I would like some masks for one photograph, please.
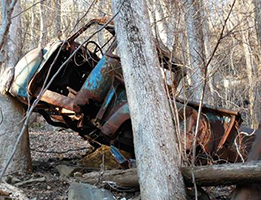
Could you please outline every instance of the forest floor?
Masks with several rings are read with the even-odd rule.
[[[95,170],[100,170],[96,168],[94,169],[86,168],[78,162],[91,150],[90,144],[86,141],[75,132],[68,129],[63,129],[50,126],[40,118],[35,122],[30,125],[29,132],[30,144],[33,170],[31,173],[21,174],[20,173],[7,176],[6,182],[17,187],[31,200],[40,200],[44,199],[53,200],[64,200],[68,199],[68,192],[70,184],[77,181],[74,177],[68,176],[61,176],[56,167],[60,165],[80,168],[82,173],[86,173]],[[112,192],[116,199],[125,200],[132,199],[139,200],[139,191],[135,190],[130,192],[128,191],[120,191],[110,188],[106,188]],[[5,198],[8,199],[17,199],[15,198]],[[0,196],[0,200],[1,200],[1,193]],[[100,185],[97,185],[98,188]]]
[[[56,167],[60,165],[67,166],[71,166],[81,168],[81,173],[89,172],[91,169],[84,168],[79,162],[90,150],[90,146],[87,141],[83,140],[76,132],[53,127],[40,120],[40,122],[35,122],[30,125],[30,143],[32,160],[33,170],[31,173],[23,174],[14,174],[7,177],[7,182],[17,187],[31,200],[39,200],[43,199],[54,200],[64,200],[68,199],[68,191],[70,184],[76,181],[74,177],[66,176],[61,176]],[[210,187],[205,189],[208,193],[211,200],[224,200],[229,199],[229,195],[231,191],[231,188],[223,187]],[[105,188],[110,190],[118,200],[140,200],[139,191],[135,190],[124,191],[113,188]]]

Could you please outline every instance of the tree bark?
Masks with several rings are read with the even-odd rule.
[[[40,34],[39,45],[40,47],[44,47],[46,44],[47,34],[46,23],[45,19],[46,21],[46,15],[45,11],[47,3],[47,0],[43,1],[41,1],[40,4]]]
[[[200,101],[201,95],[203,91],[203,68],[205,60],[204,45],[204,37],[202,27],[201,5],[202,1],[191,0],[187,0],[189,1],[185,1],[186,14],[185,18],[187,30],[188,43],[189,45],[190,61],[191,69],[189,74],[191,77],[191,86],[193,86],[193,101]]]
[[[98,179],[100,182],[106,181],[104,182],[109,181],[114,182],[117,186],[124,187],[139,187],[137,172],[137,170],[135,169],[129,169],[125,170],[108,170],[101,174],[100,172],[93,172],[84,174],[83,177],[77,177],[75,178],[81,182],[92,184],[96,184]]]
[[[261,180],[261,162],[250,162],[248,163],[225,164],[216,165],[202,166],[200,166],[194,167],[195,180],[196,180],[197,185],[204,186],[228,185],[233,185],[238,184],[243,182],[246,183],[256,182]],[[182,168],[182,173],[184,177],[187,186],[193,186],[191,178],[192,169],[188,167],[184,168]]]
[[[261,44],[261,4],[260,0],[253,0],[255,12],[255,25],[256,29],[257,37],[259,41],[260,46]]]
[[[55,14],[54,29],[54,37],[58,37],[59,33],[60,30],[61,32],[61,22],[62,24],[61,19],[61,0],[56,0],[55,3]]]
[[[2,170],[6,162],[10,156],[12,151],[14,147],[15,142],[21,130],[24,110],[20,102],[13,98],[9,96],[5,95],[0,95],[0,106],[1,110],[0,115],[1,122],[0,127],[0,170]],[[31,164],[31,159],[29,145],[29,141],[28,132],[27,129],[24,133],[12,162],[10,164],[6,172],[7,173],[11,173],[19,171],[27,171],[32,169]]]
[[[0,99],[0,161],[0,169],[2,170],[11,153],[19,133],[20,133],[23,116],[24,111],[22,105],[13,98],[7,95],[0,94]],[[1,92],[4,93],[8,90],[10,82],[12,81],[14,65],[18,59],[18,55],[14,52],[18,44],[15,43],[15,41],[19,41],[19,37],[17,34],[17,24],[11,24],[11,17],[13,12],[13,7],[10,13],[10,8],[16,4],[8,4],[7,1],[2,1],[7,4],[1,4],[6,7],[2,11],[7,13],[2,20],[10,21],[10,24],[5,32],[6,34],[3,38],[9,37],[10,41],[11,41],[8,46],[10,48],[6,48],[7,40],[6,42],[0,41],[0,43],[3,42],[2,49],[0,47],[0,51],[4,48],[10,50],[14,56],[11,56],[9,52],[5,52],[9,57],[8,61],[5,56],[4,64],[1,67],[1,77]],[[29,146],[28,131],[24,132],[16,153],[13,160],[9,166],[7,173],[19,171],[31,169],[31,160]],[[12,32],[8,35],[9,30],[10,25],[11,27]],[[16,6],[20,6],[17,3]],[[19,10],[17,7],[15,10]]]
[[[104,13],[103,11],[102,13],[102,10],[105,4],[105,0],[100,0],[99,5],[99,9],[98,13],[100,18],[103,18],[105,16]],[[103,31],[99,31],[98,36],[98,41],[100,46],[103,46],[104,44],[104,36],[105,36]],[[97,28],[99,28],[98,26]]]
[[[258,103],[259,105],[260,103],[256,97],[259,95],[256,92],[256,84],[257,80],[256,76],[257,72],[254,62],[254,57],[253,53],[251,49],[251,45],[249,39],[249,27],[248,17],[243,23],[242,27],[241,25],[241,30],[242,44],[244,52],[246,65],[246,71],[248,79],[248,86],[249,106],[249,111],[251,128],[257,129],[259,124],[260,116],[260,111],[258,107]],[[246,6],[243,0],[239,0],[238,3],[239,9],[246,13],[249,11],[245,8]],[[239,18],[239,21],[243,21],[244,17],[241,13],[238,14]]]
[[[9,38],[7,45],[7,51],[8,49],[7,56],[7,66],[14,67],[18,61],[18,60],[21,55],[20,56],[21,50],[21,45],[22,47],[21,40],[22,36],[21,31],[21,18],[19,14],[18,16],[12,19],[12,23],[10,27]],[[17,2],[13,11],[13,16],[15,16],[21,12],[20,1],[21,0],[17,0]]]
[[[4,0],[2,0],[2,6],[1,4],[2,10],[1,21],[2,23],[0,31],[0,68],[4,61],[5,51],[4,53],[4,48],[7,42],[8,38],[9,31],[11,23],[11,18],[13,10],[17,1],[18,0],[14,0],[10,3],[9,3]]]
[[[186,199],[184,183],[179,169],[181,161],[176,135],[168,101],[160,71],[160,66],[154,42],[153,42],[146,2],[143,0],[125,0],[121,6],[120,0],[113,0],[111,5],[115,14],[119,8],[120,12],[114,21],[116,31],[123,71],[131,117],[134,139],[135,153],[137,161],[138,173],[142,199],[151,200],[155,198],[159,200],[176,199]]]

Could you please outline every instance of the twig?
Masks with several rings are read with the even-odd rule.
[[[241,135],[244,135],[248,137],[253,136],[255,134],[256,130],[252,130],[254,131],[251,133],[243,132],[239,132],[239,133],[234,140],[234,143],[236,147],[237,152],[240,157],[240,158],[242,161],[243,164],[245,161],[243,156],[240,151],[240,143],[238,146],[237,142],[237,138]]]
[[[80,45],[78,47],[67,59],[60,67],[57,71],[53,76],[49,82],[46,86],[39,94],[35,101],[33,103],[31,107],[28,111],[27,116],[24,123],[22,128],[20,132],[14,145],[13,150],[9,158],[3,168],[0,175],[0,182],[1,182],[5,172],[7,169],[10,163],[13,158],[16,151],[18,147],[18,145],[25,131],[29,121],[29,117],[40,100],[45,91],[47,90],[56,77],[60,72],[63,68],[71,59],[82,46],[87,42],[96,34],[106,27],[118,14],[120,11],[122,6],[125,1],[123,1],[117,12],[101,27],[90,36],[89,36],[87,40]]]
[[[35,3],[31,6],[24,10],[19,13],[11,18],[12,19],[17,17],[23,13],[27,11],[38,4],[44,2],[42,1],[46,1],[47,0],[42,0],[40,1]]]
[[[97,3],[97,0],[93,0],[91,4],[84,14],[83,15],[78,21],[78,18],[76,24],[75,24],[73,29],[71,30],[74,31],[81,20],[83,20],[83,18],[87,15],[94,4]]]
[[[105,184],[109,186],[110,188],[111,189],[116,190],[118,192],[129,192],[134,193],[132,192],[138,191],[138,188],[126,187],[118,186],[115,182],[111,181],[102,181],[102,184]]]
[[[105,16],[105,15],[109,15],[101,9],[96,7],[93,8],[100,12]],[[87,1],[85,0],[84,0],[85,3],[89,5],[91,4]]]
[[[37,182],[42,182],[46,181],[46,178],[44,177],[40,177],[42,178],[36,178],[32,179],[34,178],[24,181],[20,182],[15,184],[15,186],[19,186],[30,183]]]

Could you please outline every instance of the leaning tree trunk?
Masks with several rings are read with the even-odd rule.
[[[122,5],[120,0],[113,0],[111,5],[115,14],[119,8],[120,10],[118,16],[114,19],[122,65],[132,123],[134,139],[135,153],[137,161],[138,173],[142,199],[149,200],[185,199],[185,188],[182,176],[179,170],[180,164],[180,153],[178,150],[178,145],[168,99],[165,92],[155,45],[153,41],[152,36],[147,8],[145,0],[125,0]]]
[[[21,104],[16,100],[8,95],[4,94],[0,94],[0,175],[7,161],[10,157],[12,151],[14,147],[15,142],[21,129],[24,110]],[[19,144],[15,155],[13,160],[10,164],[8,170],[5,172],[12,172],[24,170],[27,170],[31,168],[31,160],[29,146],[28,133],[29,132],[25,131],[21,140]],[[9,24],[9,26],[6,26],[5,35],[3,38],[9,37],[12,42],[8,46],[9,48],[4,48],[13,51],[18,51],[11,45],[18,45],[13,43],[16,41],[19,41],[18,34],[17,36],[18,30],[19,17],[14,20],[15,23],[11,25],[11,17],[15,3],[13,1],[9,4],[4,0],[2,0],[2,7],[3,5],[2,12],[3,20],[2,24]],[[5,57],[4,62],[0,65],[1,69],[0,81],[1,83],[1,92],[3,93],[7,90],[12,78],[12,74],[14,65],[18,58],[14,52],[11,57],[9,53],[9,59],[7,59],[8,52],[2,57]],[[0,51],[6,46],[7,42],[2,40],[0,43],[2,47]],[[19,12],[19,3],[17,3],[15,7],[14,14]],[[13,31],[9,33],[9,28]]]

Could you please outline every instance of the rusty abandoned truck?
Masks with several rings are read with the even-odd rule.
[[[98,19],[94,19],[89,22],[74,34],[64,41],[58,41],[48,44],[44,49],[38,48],[34,49],[27,53],[17,64],[15,68],[15,75],[14,80],[10,88],[9,93],[20,100],[24,105],[31,105],[42,91],[45,87],[47,90],[42,95],[40,101],[34,111],[40,113],[45,119],[49,123],[54,126],[70,128],[78,133],[96,147],[100,144],[113,145],[117,148],[133,153],[133,143],[131,122],[123,78],[121,70],[120,58],[114,53],[117,46],[113,23],[108,23],[104,20]],[[232,162],[238,161],[238,155],[234,143],[235,138],[239,136],[238,131],[242,121],[239,113],[234,111],[218,108],[203,106],[200,122],[199,130],[197,138],[198,152],[203,152],[200,159],[204,160],[208,160],[209,156],[214,158],[221,159]],[[198,112],[198,104],[190,102],[185,106],[185,117],[183,113],[184,107],[184,101],[176,99],[176,104],[179,110],[180,124],[184,131],[184,123],[186,121],[187,151],[191,151],[191,145]],[[101,46],[91,38],[93,35],[88,36],[83,42],[78,42],[77,38],[88,32],[89,28],[95,25],[102,28],[99,29],[107,32],[105,45]],[[160,60],[161,64],[167,67],[170,60],[169,54],[157,44],[157,50],[161,53]],[[180,69],[175,63],[171,63],[172,70],[176,78],[180,76]],[[46,88],[47,83],[51,83],[49,87]],[[98,34],[97,30],[94,34]]]

